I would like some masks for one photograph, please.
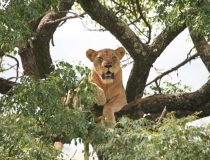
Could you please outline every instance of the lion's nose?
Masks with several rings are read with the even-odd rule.
[[[112,65],[111,64],[107,64],[103,67],[109,68],[108,69],[112,67]]]

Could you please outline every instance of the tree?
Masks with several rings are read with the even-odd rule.
[[[64,0],[60,1],[52,0],[48,2],[42,1],[8,0],[1,3],[0,14],[0,55],[1,59],[6,56],[14,59],[19,63],[13,55],[19,53],[24,71],[24,76],[19,84],[15,81],[0,78],[0,91],[3,95],[0,102],[1,112],[1,143],[4,144],[0,149],[6,159],[25,158],[29,156],[35,159],[43,159],[43,156],[51,158],[57,155],[51,144],[57,140],[68,143],[73,139],[79,137],[92,143],[100,159],[103,155],[108,159],[119,158],[120,149],[129,155],[133,155],[138,149],[132,150],[137,145],[133,142],[139,138],[143,145],[139,146],[144,151],[148,151],[151,142],[147,135],[151,135],[153,142],[158,142],[152,137],[156,134],[162,145],[158,147],[154,146],[153,154],[147,159],[152,159],[157,156],[167,159],[170,152],[164,149],[164,140],[161,136],[166,133],[169,142],[174,130],[180,133],[174,131],[174,136],[183,135],[182,139],[173,139],[172,142],[181,142],[186,143],[195,136],[201,137],[202,141],[195,141],[201,145],[209,145],[208,134],[209,130],[203,130],[202,134],[193,128],[183,131],[185,123],[193,118],[182,119],[178,120],[174,117],[185,117],[197,111],[203,111],[196,116],[203,117],[210,114],[209,104],[210,86],[209,80],[199,90],[190,93],[172,94],[163,94],[163,89],[157,83],[165,74],[160,75],[153,81],[159,93],[145,98],[143,96],[148,76],[152,65],[165,49],[184,29],[188,28],[197,53],[184,61],[166,74],[172,72],[196,57],[200,57],[209,72],[210,70],[209,22],[210,10],[209,1],[205,0],[193,2],[189,0],[181,1],[129,0],[113,0],[107,1],[99,0]],[[132,68],[126,88],[128,104],[117,115],[118,119],[124,115],[128,116],[132,121],[122,117],[114,132],[110,132],[107,128],[95,124],[95,117],[98,113],[97,108],[93,111],[90,106],[95,102],[87,98],[86,94],[92,95],[94,88],[83,77],[87,70],[78,66],[74,67],[63,62],[53,65],[49,48],[50,40],[53,44],[53,35],[57,27],[63,24],[67,19],[83,17],[89,15],[104,30],[110,31],[121,43],[125,47],[133,61]],[[161,113],[165,105],[168,111],[175,111],[160,124],[155,125],[147,120],[141,119],[144,113],[152,113],[150,119],[154,121]],[[209,153],[209,149],[199,151],[195,145],[191,149],[177,148],[179,155],[197,150],[191,157],[198,152],[203,159]],[[61,102],[62,98],[69,89],[71,91],[72,99],[67,111]],[[72,109],[73,97],[77,97],[85,109],[79,107]],[[73,13],[73,17],[68,15],[69,11],[75,5],[79,11],[85,10],[80,14]],[[126,150],[115,146],[123,146],[127,145],[134,146]],[[134,137],[135,133],[141,133],[143,137]],[[157,30],[159,34],[155,37],[151,34]],[[138,127],[145,129],[140,131],[134,127]],[[4,71],[3,66],[1,61],[1,70]],[[111,139],[111,143],[107,143],[107,139]],[[84,90],[77,88],[90,88]],[[173,152],[175,157],[179,156]],[[120,138],[115,137],[120,134]],[[106,152],[111,150],[115,152]],[[142,151],[140,155],[144,156]],[[171,132],[163,132],[167,130]]]

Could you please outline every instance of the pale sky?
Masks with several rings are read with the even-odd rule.
[[[86,50],[90,49],[99,50],[104,48],[108,48],[115,49],[122,46],[118,40],[108,32],[87,31],[82,24],[80,19],[70,19],[61,27],[57,29],[54,35],[54,41],[55,47],[51,46],[50,48],[53,61],[59,60],[63,60],[72,63],[75,61],[80,61],[87,66],[91,66],[91,62],[87,59],[85,54]],[[154,64],[155,67],[159,69],[163,69],[163,72],[168,70],[180,63],[187,57],[187,54],[193,45],[189,37],[189,34],[187,30],[185,30],[169,45],[161,56],[157,60]],[[177,82],[182,79],[182,83],[191,87],[193,91],[198,89],[207,82],[209,74],[207,70],[199,58],[194,60],[178,70],[178,78],[177,76],[177,72],[170,73],[170,77],[166,76],[166,80],[174,82]],[[75,155],[73,159],[78,160],[82,159],[83,155],[81,154],[82,146],[81,146],[76,149],[74,146],[65,145],[64,152],[69,154],[69,157],[71,157],[77,149],[77,154]],[[128,78],[131,65],[123,70],[123,81],[125,86]],[[15,70],[5,73],[0,73],[0,77],[7,77],[15,76]],[[151,71],[148,81],[150,81],[155,78],[157,74],[153,68]],[[12,62],[14,61],[5,57],[5,62]]]

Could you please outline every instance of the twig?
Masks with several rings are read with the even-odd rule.
[[[23,74],[22,76],[16,77],[11,77],[5,80],[11,81],[9,80],[16,79],[15,83],[17,80],[18,79],[24,76]]]
[[[19,61],[17,60],[18,59],[10,55],[6,55],[6,56],[11,58],[15,60],[17,64],[15,65],[17,66],[16,71],[16,78],[15,82],[16,82],[19,76],[18,72],[19,66]]]
[[[149,29],[148,33],[149,31],[148,41],[145,43],[149,44],[151,39],[151,31],[152,27],[151,26],[147,20],[144,16],[142,10],[142,9],[139,3],[139,0],[136,0],[136,2],[137,8],[140,14],[140,16],[148,28]]]
[[[146,86],[147,86],[160,79],[166,75],[176,70],[187,63],[193,59],[194,59],[200,55],[197,53],[196,54],[192,55],[194,56],[188,57],[182,62],[176,66],[169,70],[156,77],[155,79],[146,84]],[[193,48],[192,48],[189,53],[191,52]]]
[[[7,71],[15,67],[16,65],[17,64],[13,65],[7,64],[9,67],[10,68],[5,68],[4,67],[3,72],[6,71]]]
[[[79,15],[75,13],[74,12],[74,16],[68,16],[52,21],[48,21],[47,24],[53,24],[58,23],[64,21],[68,19],[79,18],[83,17],[86,13],[87,12],[84,12],[80,14]]]
[[[74,153],[70,158],[70,160],[74,157],[77,151],[76,149]]]
[[[165,106],[159,118],[158,119],[157,123],[161,122],[167,111],[166,106]]]
[[[157,82],[156,80],[155,83],[158,90],[159,94],[161,94],[161,89],[158,83]]]

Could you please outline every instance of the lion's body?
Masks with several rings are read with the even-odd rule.
[[[99,105],[104,105],[103,114],[103,115],[107,120],[109,122],[113,124],[115,123],[115,118],[114,113],[120,111],[125,104],[126,106],[127,102],[125,92],[122,81],[122,69],[120,66],[120,59],[124,56],[125,52],[125,50],[121,47],[115,50],[109,49],[104,49],[99,51],[95,51],[91,49],[86,52],[87,57],[93,62],[93,66],[91,70],[90,82],[94,83],[97,87],[99,93],[96,97],[97,100]]]

